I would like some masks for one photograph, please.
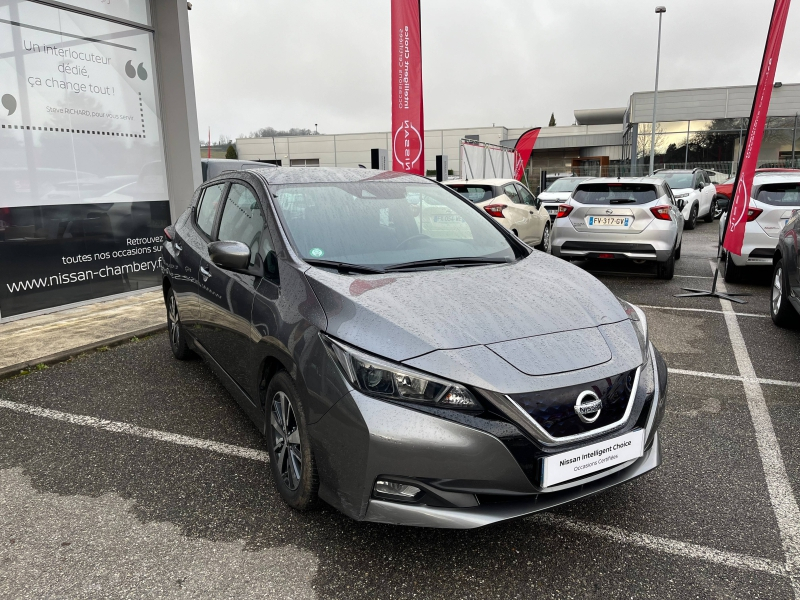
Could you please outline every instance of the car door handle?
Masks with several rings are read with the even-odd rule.
[[[529,211],[530,214],[534,214],[534,211]]]
[[[204,281],[207,281],[211,276],[211,272],[207,269],[205,267],[201,266],[199,270],[200,270],[201,277],[202,275]]]

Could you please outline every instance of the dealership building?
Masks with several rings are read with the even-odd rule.
[[[653,112],[653,92],[638,92],[631,95],[626,107],[576,110],[574,125],[543,127],[527,167],[527,174],[532,186],[539,185],[543,172],[553,175],[566,173],[623,175],[642,174],[649,166]],[[698,166],[730,174],[737,163],[753,101],[755,85],[659,91],[658,100],[658,121],[655,134],[655,160],[658,168],[678,168]],[[361,133],[265,138],[238,138],[236,144],[239,158],[273,163],[285,166],[332,166],[346,167],[371,166],[371,149],[384,149],[392,160],[392,135],[388,132]],[[794,157],[797,135],[797,115],[800,111],[800,84],[775,84],[760,161],[766,165],[789,165]],[[511,147],[528,127],[498,126],[425,130],[425,155],[427,172],[434,172],[436,155],[448,155],[450,168],[457,177],[461,171],[459,151],[462,138]]]

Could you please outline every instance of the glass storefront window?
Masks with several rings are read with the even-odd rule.
[[[170,221],[162,131],[156,80],[152,32],[33,2],[13,0],[0,4],[0,90],[3,108],[0,118],[0,318],[159,284],[159,247],[164,228]]]
[[[125,20],[150,26],[151,22],[148,0],[61,0],[62,4],[103,14],[116,19]]]

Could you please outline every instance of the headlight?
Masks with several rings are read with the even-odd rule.
[[[649,358],[649,338],[647,320],[643,311],[638,307],[619,298],[618,300],[634,326],[636,333],[642,352],[642,364],[645,364]]]
[[[688,197],[691,194],[689,193],[682,193],[680,194],[676,194],[673,196],[677,199]]]
[[[321,333],[319,335],[331,356],[351,385],[368,395],[447,408],[475,410],[483,408],[469,391],[461,385],[418,372],[412,369],[371,356],[349,347]]]

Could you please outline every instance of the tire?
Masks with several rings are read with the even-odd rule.
[[[696,228],[698,217],[698,205],[694,204],[691,209],[689,218],[685,220],[684,229],[687,230],[693,230]]]
[[[280,371],[274,376],[267,389],[265,409],[268,422],[266,426],[268,445],[270,449],[270,465],[275,485],[283,500],[291,507],[302,512],[316,505],[319,482],[308,433],[305,416],[293,381],[286,371]]]
[[[165,301],[167,313],[167,322],[170,345],[174,357],[179,360],[188,360],[195,357],[194,352],[189,348],[180,318],[177,303],[173,289],[170,286]]]
[[[778,326],[784,328],[796,328],[800,322],[800,317],[791,304],[789,298],[789,287],[782,259],[775,264],[773,272],[770,308],[770,312],[773,322]]]
[[[727,283],[737,283],[741,281],[744,267],[737,266],[733,261],[729,252],[728,251],[725,261],[725,274],[724,281]]]
[[[716,210],[717,200],[718,199],[714,198],[711,203],[708,214],[704,218],[704,222],[708,223],[712,223],[714,221]]]
[[[550,224],[546,224],[543,231],[541,243],[535,248],[547,254],[551,254],[552,250],[551,237],[551,228]]]
[[[719,199],[717,199],[715,203],[714,219],[715,219],[719,220],[724,213],[724,210],[719,207]]]
[[[674,249],[669,258],[663,262],[657,262],[656,274],[658,279],[667,280],[671,280],[674,276],[676,256],[676,252]]]

